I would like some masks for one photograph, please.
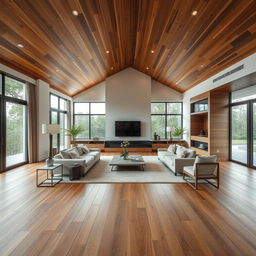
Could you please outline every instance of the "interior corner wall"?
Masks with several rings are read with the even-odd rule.
[[[199,84],[187,91],[183,94],[183,126],[186,128],[187,132],[184,138],[188,141],[190,140],[190,132],[189,134],[190,128],[190,98],[194,97],[195,96],[211,90],[223,85],[254,72],[256,72],[256,54],[253,54],[248,57],[240,61],[226,69],[220,72]],[[228,76],[223,79],[220,80],[213,84],[213,80],[217,77],[243,64],[245,68],[241,70]]]
[[[128,68],[106,79],[106,140],[127,140],[131,139],[136,140],[150,140],[151,138],[151,77],[140,72],[132,68]],[[141,121],[141,136],[137,138],[135,137],[115,137],[115,121]]]

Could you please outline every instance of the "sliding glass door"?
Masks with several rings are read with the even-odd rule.
[[[250,167],[256,167],[256,85],[232,92],[231,95],[230,116],[231,120],[230,147],[230,159],[237,162],[241,163]]]
[[[19,104],[10,102],[6,102],[5,106],[6,122],[6,131],[5,136],[6,146],[5,151],[6,149],[6,166],[7,168],[11,166],[16,165],[20,163],[26,162],[27,156],[26,129],[26,106]]]
[[[256,167],[256,102],[254,102],[253,105],[252,110],[253,108],[253,166]]]
[[[7,76],[3,74],[0,74],[0,80],[1,78],[0,87],[0,137],[1,141],[0,158],[0,171],[4,171],[19,165],[27,162],[27,112],[26,89],[26,84],[23,82],[11,77]]]
[[[231,107],[231,117],[232,121],[231,128],[232,126],[231,133],[231,159],[238,162],[245,164],[248,164],[248,134],[247,119],[248,111],[247,109],[248,105],[246,104],[242,104],[240,105],[236,105]]]

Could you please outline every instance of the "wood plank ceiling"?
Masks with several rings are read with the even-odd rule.
[[[48,82],[54,87],[72,96],[96,84],[112,74],[130,66],[152,76],[152,78],[178,91],[183,92],[222,70],[232,64],[256,52],[256,0],[105,0],[0,0],[0,62],[8,65],[35,78],[40,78]],[[72,15],[72,10],[77,10],[78,16]],[[19,48],[16,44],[23,44],[24,48]],[[193,16],[192,11],[197,11],[197,15]]]

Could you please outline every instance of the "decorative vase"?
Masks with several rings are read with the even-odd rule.
[[[54,165],[54,161],[52,157],[48,157],[50,158],[46,159],[46,166],[48,167],[52,167]]]

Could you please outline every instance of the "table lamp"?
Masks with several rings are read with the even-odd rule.
[[[169,136],[170,141],[172,138],[171,131],[172,133],[172,128],[168,126],[166,129],[167,130],[167,134],[168,132],[170,137]]]
[[[46,165],[49,167],[53,166],[54,160],[53,162],[52,153],[52,142],[53,134],[57,134],[60,133],[60,125],[56,124],[42,124],[42,134],[49,134],[50,146],[49,156],[47,160],[46,158]]]

